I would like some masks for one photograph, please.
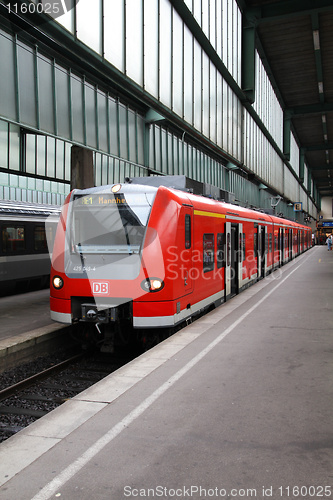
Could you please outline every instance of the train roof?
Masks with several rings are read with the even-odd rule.
[[[5,200],[0,200],[0,218],[2,215],[11,216],[32,216],[47,217],[50,215],[59,215],[62,207],[55,205],[50,205],[34,203]]]
[[[305,225],[289,219],[277,215],[270,210],[253,209],[234,204],[235,198],[234,193],[229,192],[207,183],[191,179],[183,175],[157,175],[155,176],[127,178],[125,182],[140,185],[159,187],[161,186],[178,191],[185,192],[190,199],[192,195],[198,195],[202,197],[203,203],[207,204],[207,200],[214,202],[222,203],[225,209],[231,213],[241,215],[250,214],[255,219],[265,221],[273,221],[278,224],[282,224],[290,226],[302,226],[307,229]],[[194,200],[199,198],[191,198]]]
[[[217,206],[222,207],[226,214],[238,217],[243,217],[250,216],[253,220],[263,221],[267,223],[271,222],[290,227],[302,227],[305,229],[308,227],[303,224],[259,210],[255,210],[231,203],[229,203],[224,200],[216,198],[209,194],[205,194],[212,186],[195,181],[184,176],[180,175],[178,176],[160,176],[127,178],[124,183],[99,186],[81,190],[74,189],[71,194],[72,198],[78,195],[82,196],[90,194],[100,194],[113,192],[113,187],[120,187],[120,189],[126,189],[127,192],[135,192],[143,188],[148,192],[155,193],[160,189],[166,189],[170,192],[174,192],[177,197],[185,197],[191,203],[196,206],[216,208]]]

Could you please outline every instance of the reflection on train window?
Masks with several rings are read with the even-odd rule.
[[[2,249],[3,253],[19,253],[25,251],[25,232],[24,227],[19,226],[5,225],[2,229]]]
[[[225,265],[224,257],[225,239],[225,233],[218,233],[217,236],[217,267],[218,269],[224,267]]]
[[[242,233],[241,250],[241,255],[242,261],[245,261],[246,253],[246,237],[245,233]]]
[[[264,250],[263,252],[263,256],[268,253],[268,241],[269,241],[268,237],[268,233],[266,231],[265,236],[265,248],[262,250]]]
[[[56,232],[56,225],[52,225],[52,226],[47,224],[45,227],[46,233],[46,237],[48,249],[49,252],[52,253],[53,249]]]
[[[205,273],[213,270],[214,268],[214,234],[204,234],[203,237],[203,269]]]
[[[277,251],[278,249],[278,234],[275,234],[274,237],[274,250]]]
[[[258,248],[257,243],[257,232],[255,232],[253,236],[254,236],[253,242],[254,244],[254,256],[257,257]]]
[[[36,226],[34,230],[34,250],[37,251],[42,252],[46,252],[47,250],[47,245],[45,229],[43,226]]]
[[[139,254],[144,238],[147,224],[151,209],[150,201],[145,195],[141,196],[134,193],[129,193],[118,197],[114,197],[110,195],[98,195],[87,198],[82,197],[76,199],[73,205],[73,226],[71,247],[73,251],[82,254]]]

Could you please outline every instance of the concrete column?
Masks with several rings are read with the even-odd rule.
[[[71,189],[83,189],[91,187],[94,187],[94,174],[93,155],[92,151],[82,147],[76,146],[72,146],[71,151]]]

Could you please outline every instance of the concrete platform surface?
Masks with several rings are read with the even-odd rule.
[[[284,267],[87,390],[0,445],[0,496],[2,500],[52,499],[75,500],[141,498],[285,498],[331,498],[333,494],[333,422],[332,418],[333,368],[332,360],[333,346],[333,254],[324,247],[316,247]]]
[[[31,331],[37,329],[44,327],[53,323],[50,318],[49,298],[50,294],[49,289],[34,291],[27,293],[12,295],[5,297],[0,297],[0,341]]]
[[[30,361],[31,357],[48,354],[50,350],[59,348],[63,340],[63,335],[67,334],[66,326],[52,321],[50,317],[49,296],[50,295],[49,288],[22,294],[11,295],[7,297],[0,297],[0,374],[4,371],[27,361]]]

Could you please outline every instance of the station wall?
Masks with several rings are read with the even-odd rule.
[[[0,66],[6,77],[0,80],[1,145],[11,144],[6,157],[1,162],[1,170],[18,171],[18,175],[34,175],[46,181],[56,180],[53,186],[61,196],[61,186],[69,183],[68,160],[72,143],[94,150],[96,183],[116,182],[126,175],[146,175],[149,169],[157,173],[182,173],[199,180],[210,182],[235,193],[240,203],[256,206],[262,201],[258,182],[264,183],[273,195],[279,193],[294,202],[303,200],[311,216],[316,217],[316,209],[306,190],[313,194],[313,186],[305,174],[305,186],[299,187],[299,150],[296,139],[292,136],[290,165],[283,161],[283,112],[260,57],[256,51],[256,99],[253,106],[257,119],[243,106],[239,97],[226,81],[227,73],[240,88],[242,65],[242,17],[235,0],[188,0],[182,2],[193,16],[197,27],[189,26],[169,0],[94,0],[93,10],[90,0],[80,0],[74,9],[55,21],[82,47],[86,46],[106,68],[123,74],[122,84],[142,88],[142,102],[137,106],[120,98],[113,88],[103,87],[63,62],[61,58],[51,57],[43,50],[4,29],[0,29]],[[234,169],[227,169],[230,162],[243,167],[256,175],[257,183],[252,184]],[[148,122],[144,109],[153,104],[162,115],[161,123]],[[208,51],[201,46],[202,35],[210,43]],[[168,120],[163,120],[163,110],[168,110]],[[179,123],[183,123],[186,134],[179,130]],[[178,125],[173,128],[172,115]],[[216,54],[221,64],[216,65]]]

